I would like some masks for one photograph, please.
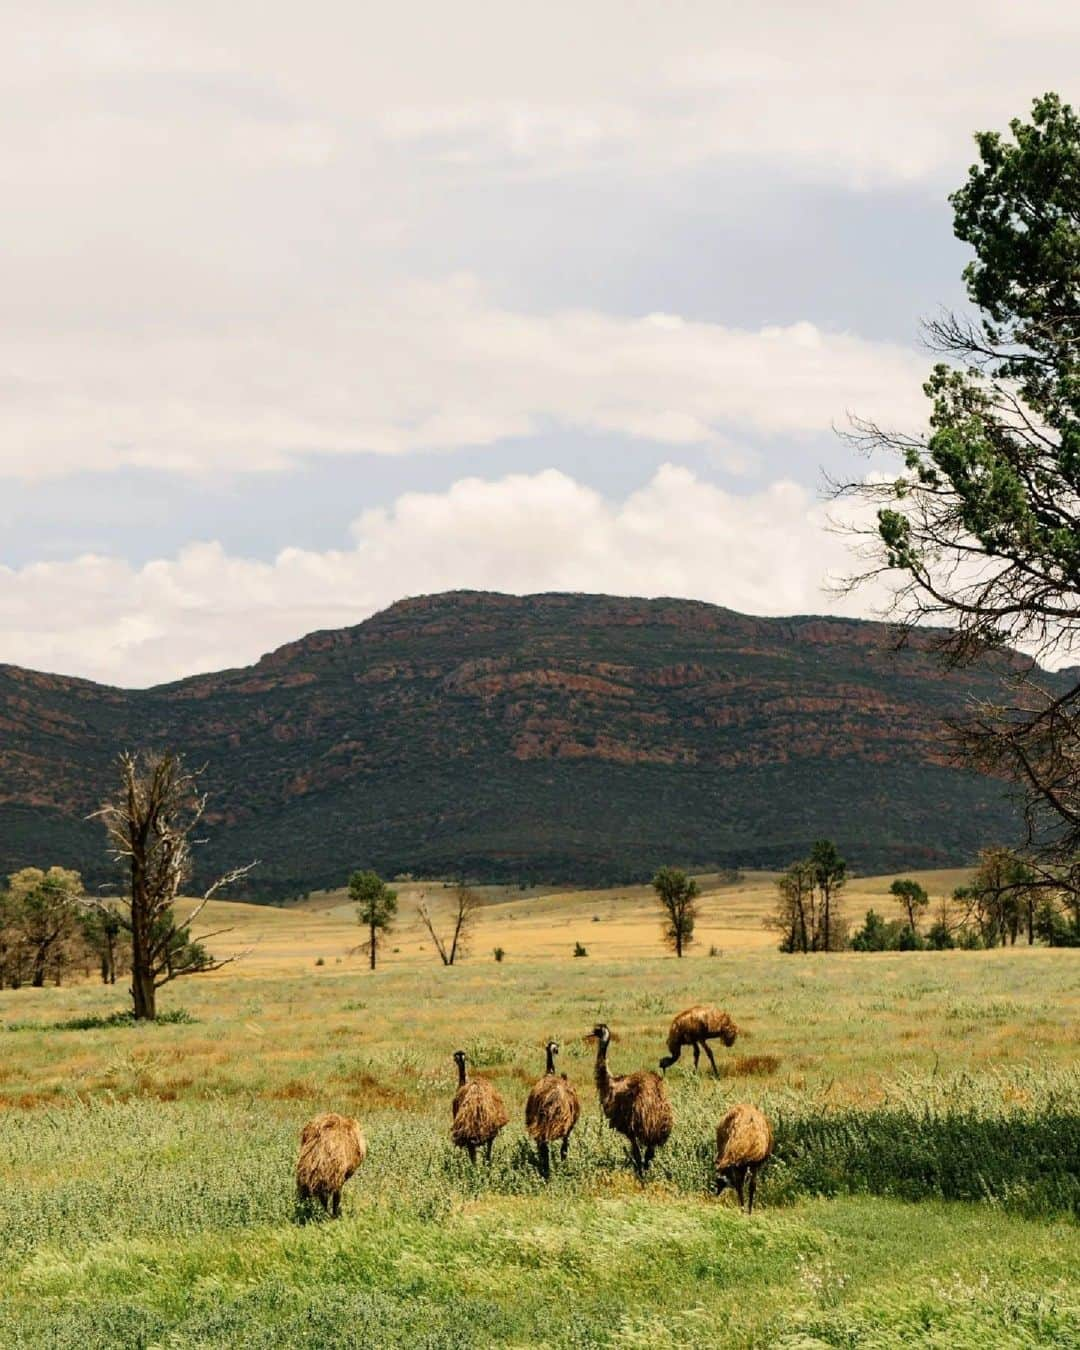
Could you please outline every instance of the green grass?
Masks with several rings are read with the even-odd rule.
[[[0,1346],[132,1346],[894,1346],[988,1347],[1079,1344],[1080,1080],[1075,1037],[1080,968],[1070,953],[1022,951],[800,958],[754,953],[730,959],[469,963],[449,971],[432,964],[365,974],[296,959],[303,973],[193,979],[165,992],[172,1023],[136,1028],[110,1021],[117,992],[90,985],[0,995],[0,1021],[22,1023],[0,1062]],[[645,1189],[631,1177],[622,1141],[603,1124],[591,1085],[591,1050],[581,1037],[601,1014],[614,1026],[616,1071],[657,1063],[670,1013],[698,997],[727,1005],[745,1031],[731,1051],[716,1049],[723,1077],[695,1076],[685,1058],[667,1076],[678,1124]],[[341,1221],[298,1222],[291,1178],[300,1124],[318,1110],[335,1108],[361,1115],[370,1157],[345,1192]],[[712,1138],[718,1118],[734,1100],[755,1100],[775,1122],[777,1146],[751,1219],[708,1194]],[[562,1037],[562,1066],[581,1089],[584,1111],[567,1163],[543,1186],[521,1125],[522,1104],[550,1033]],[[473,1169],[448,1140],[453,1048],[462,1043],[502,1090],[512,1115],[490,1168]]]

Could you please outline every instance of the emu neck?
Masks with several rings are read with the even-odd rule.
[[[552,1048],[549,1046],[546,1051],[546,1073],[552,1076],[555,1072],[554,1054]]]
[[[458,1083],[459,1087],[465,1085],[466,1081],[466,1067],[464,1062],[458,1062]]]
[[[607,1050],[606,1044],[600,1040],[597,1045],[597,1050],[594,1074],[595,1083],[601,1098],[605,1098],[609,1095],[611,1082],[606,1060]]]

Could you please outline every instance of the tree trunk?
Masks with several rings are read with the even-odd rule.
[[[370,926],[370,947],[369,952],[370,964],[370,968],[373,972],[376,967],[376,942],[377,928],[373,921]]]
[[[43,948],[39,948],[35,953],[34,957],[33,972],[31,984],[35,988],[43,988],[45,980],[47,949]]]
[[[132,991],[134,1016],[136,1020],[156,1020],[156,990],[152,975],[147,971],[138,971],[133,964],[132,975]]]

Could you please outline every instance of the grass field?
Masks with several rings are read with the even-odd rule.
[[[1070,951],[1033,950],[780,957],[760,920],[772,897],[768,877],[734,885],[708,884],[697,949],[681,963],[661,953],[656,915],[645,890],[558,894],[491,890],[466,963],[443,970],[412,913],[417,886],[402,887],[402,919],[384,967],[373,976],[354,949],[359,933],[340,895],[315,896],[289,911],[215,904],[208,926],[234,926],[214,949],[252,949],[235,967],[168,987],[162,1005],[193,1020],[140,1027],[48,1028],[124,1007],[123,989],[94,985],[0,993],[0,1251],[0,1345],[96,1346],[894,1346],[1080,1345],[1080,1066],[1080,960]],[[726,1006],[745,1030],[732,1050],[717,1049],[722,1078],[695,1077],[685,1059],[667,1076],[678,1122],[646,1188],[638,1186],[596,1105],[586,1033],[599,1016],[614,1027],[613,1069],[656,1066],[671,1013],[699,998]],[[323,1108],[359,1114],[369,1138],[369,1160],[346,1188],[341,1221],[297,1224],[290,1177],[301,1123]],[[752,1219],[707,1194],[712,1133],[721,1114],[735,1100],[758,1101],[776,1123],[777,1157],[764,1174]],[[534,1170],[521,1123],[524,1098],[552,1033],[585,1105],[568,1160],[545,1189]],[[447,1140],[456,1046],[499,1085],[512,1112],[491,1168],[473,1171]],[[848,912],[887,907],[888,877],[851,883]],[[959,876],[924,875],[931,893],[948,893]]]

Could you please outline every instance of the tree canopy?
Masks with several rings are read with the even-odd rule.
[[[876,508],[874,524],[862,532],[871,566],[849,581],[852,586],[885,573],[894,584],[893,616],[904,631],[927,620],[949,624],[951,632],[938,635],[948,659],[960,663],[1010,645],[1064,664],[1080,639],[1080,117],[1053,92],[1034,101],[1030,120],[1014,119],[1007,135],[990,130],[976,135],[978,160],[951,199],[955,235],[974,251],[963,275],[973,315],[946,314],[926,326],[942,357],[924,387],[930,401],[929,432],[913,436],[857,420],[854,440],[870,453],[885,451],[899,459],[898,471],[836,486],[839,495],[860,499]],[[978,768],[1012,777],[1023,789],[1028,845],[1046,863],[1069,866],[1080,851],[1080,678],[1052,682],[1030,661],[1009,657],[1000,664],[1008,678],[999,700],[984,703],[959,733],[961,746]],[[1046,885],[1073,883],[1058,871],[1044,877]]]

